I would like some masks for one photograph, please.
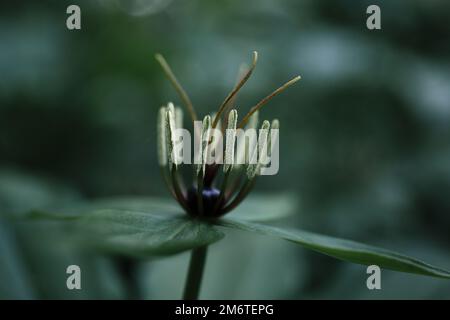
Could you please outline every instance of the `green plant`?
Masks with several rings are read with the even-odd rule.
[[[298,80],[299,76],[293,79],[269,95],[251,109],[238,125],[236,110],[229,110],[237,93],[248,79],[256,66],[257,56],[255,51],[252,65],[244,73],[236,85],[224,101],[215,115],[208,115],[203,119],[201,131],[193,132],[201,137],[201,159],[197,165],[193,165],[194,183],[186,188],[173,152],[175,143],[173,132],[175,128],[181,127],[182,111],[171,104],[160,109],[158,121],[158,149],[160,166],[169,191],[187,214],[180,214],[180,208],[162,199],[116,199],[105,201],[98,201],[81,208],[72,209],[73,215],[51,215],[55,217],[75,221],[76,228],[83,231],[82,236],[84,242],[97,249],[110,253],[135,257],[143,257],[167,255],[192,250],[184,294],[185,299],[198,299],[204,267],[206,262],[208,246],[224,237],[223,227],[242,230],[281,238],[310,249],[341,260],[366,265],[374,264],[386,269],[450,279],[449,272],[410,257],[387,250],[351,241],[299,230],[277,227],[260,222],[273,220],[283,217],[292,209],[282,201],[276,201],[270,197],[260,200],[253,211],[257,211],[253,216],[243,209],[236,209],[250,192],[258,176],[262,163],[244,165],[223,165],[221,170],[219,164],[207,164],[205,157],[206,151],[211,143],[209,132],[212,128],[230,129],[230,133],[245,126],[256,127],[258,110],[273,97]],[[161,55],[156,55],[158,60],[186,106],[192,120],[197,120],[197,115],[188,96],[180,85],[169,66]],[[270,149],[271,142],[270,135],[260,133],[279,128],[278,120],[274,120],[271,124],[267,121],[263,122],[259,136],[264,140],[263,147]],[[228,144],[228,135],[224,158],[234,158],[234,141],[234,136],[230,137],[233,143]],[[231,210],[235,210],[227,217],[222,217]]]

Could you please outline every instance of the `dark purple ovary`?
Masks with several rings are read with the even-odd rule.
[[[190,209],[192,215],[197,216],[212,217],[216,217],[220,215],[220,210],[222,206],[217,204],[219,200],[220,195],[220,191],[215,188],[204,188],[202,193],[203,209],[203,213],[201,214],[198,209],[197,187],[192,186],[188,191],[188,205]]]

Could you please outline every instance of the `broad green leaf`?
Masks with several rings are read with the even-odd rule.
[[[96,200],[91,203],[91,207],[98,209],[117,209],[122,210],[144,212],[148,212],[154,214],[161,214],[165,215],[170,214],[184,214],[183,210],[174,199],[167,197],[168,198],[148,197],[118,197],[114,198],[108,198]]]
[[[281,238],[301,245],[307,248],[342,260],[365,265],[377,265],[380,267],[397,271],[450,279],[450,272],[428,264],[413,258],[391,251],[359,243],[352,241],[313,233],[299,230],[286,229],[235,219],[220,219],[217,223],[223,226],[238,229],[269,235]]]
[[[116,198],[110,198],[100,199],[90,202],[78,202],[68,206],[56,208],[51,208],[35,209],[29,212],[27,216],[29,218],[42,218],[68,220],[73,219],[77,219],[84,215],[96,210],[102,210],[106,209],[121,210],[141,212],[146,212],[153,215],[159,215],[166,216],[183,214],[182,210],[175,201],[169,198],[143,197],[118,197]]]
[[[251,195],[236,208],[225,216],[252,221],[271,221],[284,218],[298,211],[297,198],[292,195],[288,194],[270,195],[257,194],[255,195]]]
[[[208,223],[192,219],[187,216],[171,216],[165,217],[148,213],[133,211],[108,209],[94,211],[85,215],[78,220],[79,235],[81,235],[84,243],[106,252],[130,256],[145,257],[155,255],[166,255],[173,254],[214,243],[222,238],[224,234],[216,229],[216,227]]]

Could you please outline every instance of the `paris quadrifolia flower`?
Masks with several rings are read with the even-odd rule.
[[[221,104],[218,109],[199,119],[190,98],[180,84],[163,56],[157,53],[156,58],[166,75],[178,93],[190,117],[192,131],[183,128],[183,110],[171,102],[160,108],[158,116],[158,154],[159,164],[165,181],[172,195],[189,215],[196,217],[212,218],[221,216],[232,210],[243,201],[252,189],[258,176],[275,174],[278,170],[279,131],[279,122],[276,118],[270,122],[265,119],[258,128],[259,111],[268,101],[299,80],[298,75],[274,91],[257,103],[239,120],[238,109],[235,105],[236,95],[252,74],[256,66],[258,55],[255,50],[251,66],[241,69],[237,83]],[[186,182],[186,173],[184,168],[189,168],[192,172],[192,182]],[[193,156],[191,150],[191,140],[194,140]]]

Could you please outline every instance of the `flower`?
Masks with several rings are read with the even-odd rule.
[[[279,121],[275,118],[271,124],[268,120],[263,121],[257,137],[257,143],[249,143],[248,148],[244,138],[240,144],[236,145],[236,137],[239,129],[257,129],[260,108],[271,99],[299,80],[299,76],[295,77],[274,91],[252,107],[239,123],[237,109],[231,109],[237,93],[249,78],[256,66],[258,55],[255,50],[251,67],[243,71],[239,81],[227,96],[216,113],[204,116],[201,126],[194,126],[194,137],[200,140],[199,147],[197,151],[196,164],[192,166],[194,179],[193,183],[187,187],[180,172],[181,167],[179,156],[176,150],[177,139],[175,135],[175,131],[182,128],[183,116],[182,110],[170,102],[159,109],[158,124],[158,157],[163,176],[171,193],[187,213],[192,216],[209,218],[222,216],[232,210],[242,202],[253,188],[257,176],[261,175],[261,169],[267,165],[268,157],[272,152],[272,137],[278,137]],[[161,54],[157,54],[156,58],[183,101],[193,123],[197,122],[197,115],[190,99],[180,84],[166,61]],[[225,133],[225,143],[219,143],[219,138],[212,133],[218,130],[221,137]],[[219,162],[213,160],[222,159],[223,153],[225,160]],[[211,160],[212,152],[216,157]]]

